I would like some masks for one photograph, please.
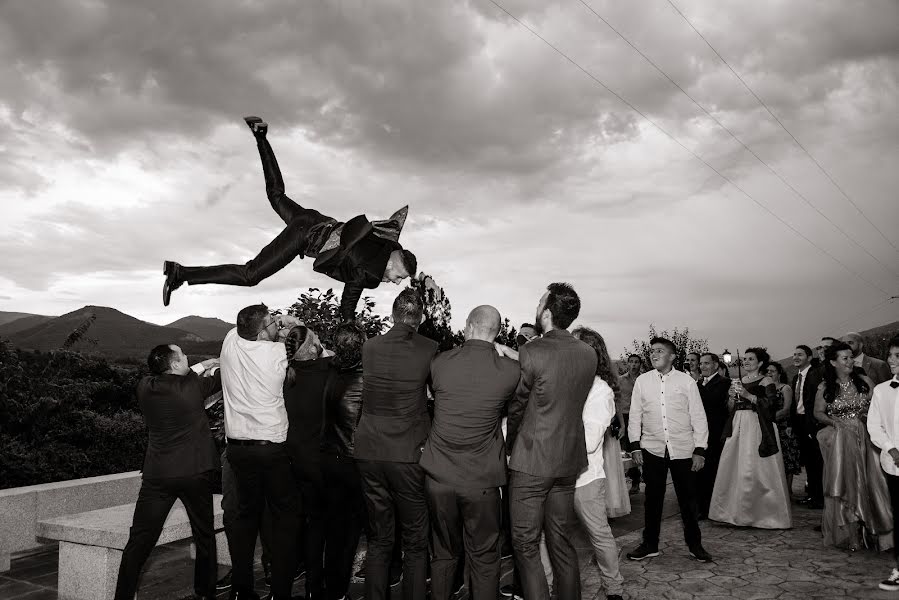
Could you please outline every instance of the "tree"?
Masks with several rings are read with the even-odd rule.
[[[340,314],[340,299],[331,288],[324,292],[316,288],[309,288],[308,293],[303,293],[293,305],[283,312],[296,317],[317,334],[325,347],[333,348],[333,336],[337,327],[342,321]],[[362,300],[362,309],[357,315],[357,319],[369,338],[378,335],[389,325],[389,319],[375,314],[373,311],[375,303],[371,297],[365,296]]]
[[[651,365],[650,355],[651,347],[649,341],[655,337],[663,337],[673,342],[677,350],[674,368],[680,370],[683,366],[687,354],[691,352],[703,353],[708,351],[708,344],[707,339],[691,338],[688,326],[680,330],[676,327],[669,333],[666,329],[658,333],[654,325],[650,323],[647,340],[633,340],[633,350],[625,349],[619,360],[619,364],[626,364],[627,355],[633,353],[642,357],[645,365]]]

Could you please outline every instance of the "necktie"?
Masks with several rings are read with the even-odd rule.
[[[797,403],[802,402],[802,394],[804,379],[804,374],[800,372],[797,377],[797,382],[796,389],[794,393]]]
[[[895,381],[895,380],[890,383],[890,387],[896,389],[894,388],[899,388],[899,381]]]

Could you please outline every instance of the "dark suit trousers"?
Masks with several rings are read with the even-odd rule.
[[[229,548],[229,556],[232,552],[234,524],[237,519],[239,502],[238,501],[237,481],[233,471],[227,459],[227,452],[223,451],[221,455],[222,471],[221,475],[222,485],[222,494],[223,524]],[[270,510],[266,507],[260,527],[259,538],[262,549],[262,561],[267,564],[271,564],[271,545],[272,531]]]
[[[670,470],[682,518],[686,543],[690,549],[701,545],[701,536],[698,520],[698,512],[696,492],[696,475],[692,470],[692,458],[680,459],[669,459],[667,451],[664,459],[643,450],[643,475],[645,483],[645,525],[642,542],[652,549],[658,548],[662,514],[668,470]]]
[[[547,548],[554,574],[554,586],[557,597],[569,600],[579,600],[581,596],[579,566],[577,554],[571,542],[576,527],[577,519],[574,509],[574,487],[576,476],[557,478],[540,477],[512,470],[510,474],[510,506],[512,522],[512,534],[516,565],[521,580],[522,590],[526,600],[544,600],[549,597],[548,585],[544,573],[539,550],[541,532],[545,533]]]
[[[276,159],[267,139],[263,136],[256,137],[266,183],[266,192],[271,205],[286,225],[282,232],[253,259],[242,265],[232,264],[203,267],[182,267],[182,279],[191,284],[202,284],[213,283],[242,286],[253,286],[284,268],[298,256],[315,255],[325,241],[330,230],[326,224],[337,222],[315,210],[304,208],[284,194],[284,184]]]
[[[252,591],[254,582],[253,571],[253,554],[264,510],[268,505],[272,518],[272,596],[274,600],[289,599],[297,560],[296,540],[299,518],[299,495],[293,478],[289,456],[284,444],[270,444],[257,446],[227,446],[228,459],[236,477],[238,493],[238,509],[232,535],[232,584],[235,591]]]
[[[302,502],[302,517],[299,524],[298,549],[306,566],[306,596],[319,597],[322,593],[324,577],[323,566],[323,554],[325,547],[325,516],[326,498],[319,451],[316,446],[314,453],[309,449],[291,448],[291,464],[295,480],[298,486]]]
[[[808,485],[808,496],[818,503],[823,503],[824,496],[823,489],[823,459],[817,437],[817,426],[809,420],[807,416],[801,415],[794,415],[793,424],[799,440],[801,458],[805,467]]]
[[[428,528],[428,515],[424,487],[424,470],[416,463],[403,463],[361,460],[357,459],[370,526],[366,564],[365,600],[386,600],[389,596],[389,567],[394,544],[396,515],[398,515],[402,533],[403,559],[404,568],[403,591],[403,600],[423,600],[426,596]]]
[[[188,516],[196,549],[194,576],[194,590],[196,594],[215,597],[216,559],[213,508],[214,473],[209,471],[190,477],[143,479],[136,504],[129,539],[124,549],[120,566],[115,594],[115,600],[132,600],[137,590],[139,576],[146,561],[158,540],[168,514],[177,499],[182,501]]]
[[[697,502],[699,515],[707,518],[708,514],[716,477],[720,461],[721,454],[723,450],[723,445],[719,443],[710,443],[705,454],[705,463],[703,468],[699,472],[695,474],[697,481]]]
[[[470,600],[495,600],[498,595],[500,572],[500,555],[499,548],[501,517],[501,501],[498,487],[482,489],[464,489],[440,483],[426,476],[425,486],[431,521],[432,556],[431,561],[431,596],[433,600],[449,600],[456,589],[456,575],[463,550],[470,572]]]
[[[351,580],[353,563],[357,546],[367,518],[359,471],[353,459],[333,454],[321,454],[321,464],[326,496],[324,573],[326,597],[329,600],[340,600],[347,594]]]

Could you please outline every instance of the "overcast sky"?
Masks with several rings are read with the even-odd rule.
[[[715,350],[762,344],[780,357],[800,342],[899,320],[899,302],[883,303],[899,291],[899,92],[899,3],[892,0],[674,1],[861,210],[854,208],[666,1],[497,1],[813,243],[818,249],[712,171],[489,1],[445,2],[346,0],[294,2],[43,0],[0,3],[0,256],[0,310],[61,314],[88,304],[111,306],[151,322],[166,323],[191,313],[233,321],[239,307],[262,301],[273,307],[289,306],[305,287],[332,285],[300,259],[258,287],[184,286],[162,307],[163,259],[191,265],[246,261],[274,237],[282,225],[266,200],[257,150],[241,116],[254,113],[265,118],[292,199],[344,221],[360,213],[382,219],[406,203],[411,209],[401,240],[452,299],[456,328],[476,304],[491,303],[516,324],[533,319],[536,303],[549,281],[570,281],[582,296],[581,322],[604,333],[614,356],[655,322],[659,328],[688,327]],[[815,211],[587,8],[608,21],[823,214]],[[385,315],[398,288],[385,284],[373,294]]]

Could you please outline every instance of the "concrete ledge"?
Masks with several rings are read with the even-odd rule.
[[[134,502],[141,484],[141,476],[139,471],[122,473],[0,490],[0,572],[9,571],[10,554],[37,548],[43,545],[37,539],[37,521],[45,519]]]

